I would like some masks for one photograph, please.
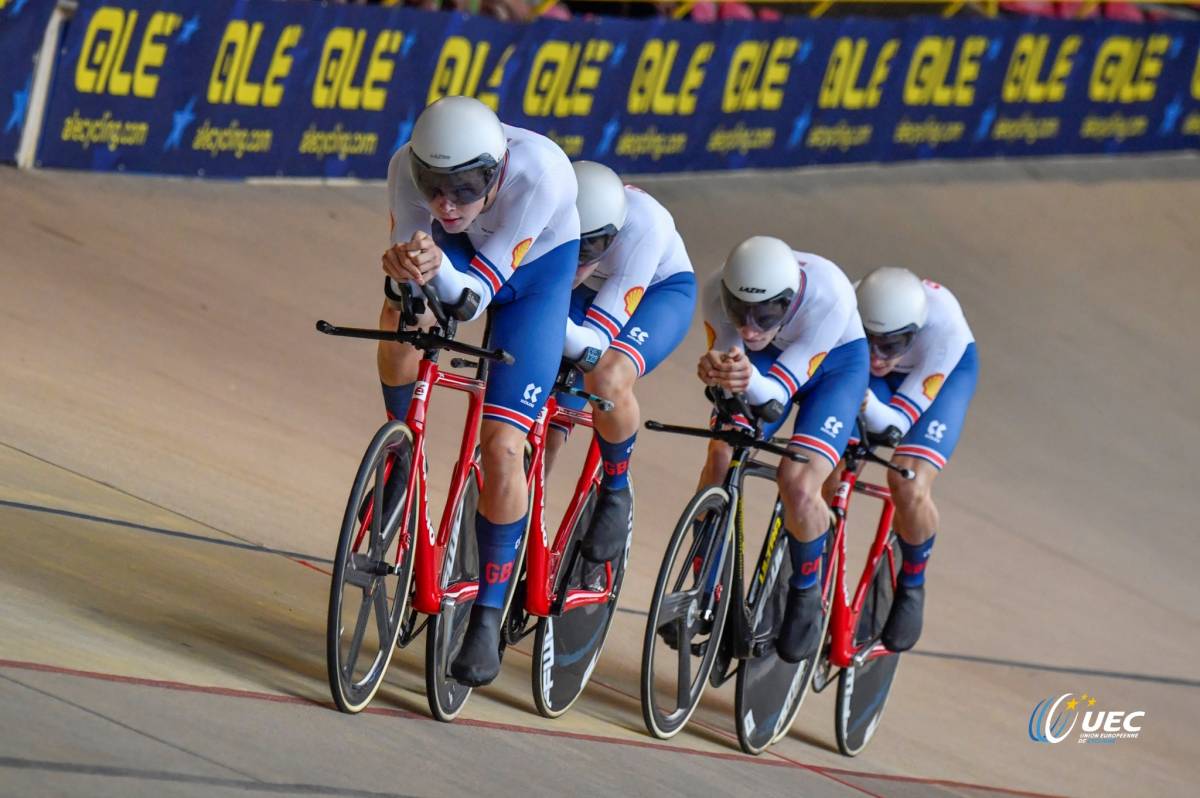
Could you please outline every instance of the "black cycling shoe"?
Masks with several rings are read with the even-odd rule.
[[[500,628],[503,613],[502,609],[474,605],[471,610],[469,622],[460,651],[451,664],[450,673],[455,680],[464,685],[475,687],[487,685],[497,677],[501,666],[500,647]]]
[[[632,527],[632,489],[628,487],[613,490],[602,486],[599,491],[589,528],[581,540],[580,549],[584,557],[594,562],[606,562],[616,559],[624,550],[627,539]]]
[[[813,656],[818,648],[823,624],[822,601],[820,584],[808,588],[800,589],[789,586],[786,605],[780,633],[776,643],[776,650],[782,660],[792,664]]]
[[[887,649],[893,652],[902,652],[913,648],[921,635],[923,619],[924,586],[906,587],[898,585],[888,617],[881,636],[881,641]]]

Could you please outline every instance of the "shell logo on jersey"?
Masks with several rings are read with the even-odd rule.
[[[713,327],[708,323],[704,321],[704,327],[707,343],[706,348],[711,350],[715,343],[716,333]]]
[[[819,367],[820,367],[828,352],[820,352],[812,357],[809,362],[807,373],[807,377],[811,378]]]
[[[624,301],[626,313],[631,316],[635,311],[645,293],[645,289],[639,286],[630,289],[624,296]]]
[[[527,238],[516,245],[512,252],[512,270],[517,269],[528,252],[533,242],[533,238]]]
[[[925,379],[922,384],[924,396],[930,400],[934,400],[941,388],[944,382],[945,378],[943,374],[938,373],[930,376]]]

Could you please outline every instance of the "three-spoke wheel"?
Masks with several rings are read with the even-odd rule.
[[[648,730],[657,737],[667,739],[678,733],[696,709],[717,655],[719,639],[729,605],[728,592],[734,561],[730,555],[729,494],[717,485],[699,492],[688,504],[669,542],[660,569],[648,617],[643,646],[641,670],[641,693],[643,717]]]
[[[327,622],[327,667],[332,696],[339,710],[355,714],[367,706],[379,688],[408,618],[414,547],[412,514],[405,523],[404,510],[411,466],[412,434],[402,422],[388,422],[377,432],[362,460],[345,511],[334,564]]]

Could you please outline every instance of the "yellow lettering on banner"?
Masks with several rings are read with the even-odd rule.
[[[140,40],[132,71],[125,67],[138,19],[138,12],[134,10],[126,12],[119,8],[105,6],[97,10],[88,25],[75,73],[75,88],[82,93],[106,93],[119,96],[155,97],[158,85],[158,74],[148,71],[163,66],[169,47],[158,40],[171,35],[182,25],[182,16],[160,10],[151,15]]]
[[[1200,49],[1198,49],[1197,54],[1195,70],[1194,71],[1191,86],[1191,92],[1193,99],[1200,100]]]
[[[446,96],[474,96],[491,44],[485,41],[478,42],[473,46],[469,40],[461,36],[450,36],[444,42],[437,61],[427,97],[427,105]]]
[[[279,36],[263,81],[259,84],[251,80],[249,74],[259,46],[264,26],[260,21],[249,25],[245,20],[233,20],[227,26],[220,43],[208,86],[207,99],[210,104],[235,104],[245,106],[277,107],[282,102],[283,88],[280,82],[289,75],[293,60],[288,53],[300,40],[303,28],[297,24],[285,27]]]
[[[172,35],[183,24],[181,15],[162,12],[156,12],[152,16],[143,36],[142,42],[135,68],[133,92],[135,96],[150,98],[156,95],[159,79],[157,74],[148,73],[146,69],[160,67],[164,64],[168,49],[166,44],[157,41],[158,37],[166,37]]]
[[[262,105],[268,107],[278,107],[282,101],[284,90],[281,83],[290,73],[293,63],[293,58],[289,52],[299,44],[303,31],[303,27],[299,25],[288,25],[283,31],[278,40],[263,84]]]
[[[364,81],[361,107],[366,110],[378,111],[383,109],[386,102],[387,94],[386,85],[392,80],[395,64],[391,57],[399,51],[403,41],[403,33],[395,30],[385,30],[378,35],[369,60]]]
[[[777,110],[782,106],[785,85],[790,74],[790,62],[799,49],[799,39],[792,37],[781,37],[771,42],[751,40],[743,41],[735,48],[727,75],[722,101],[722,111],[726,113],[759,110]]]
[[[445,96],[473,96],[496,110],[498,106],[498,93],[480,91],[480,82],[491,53],[491,45],[487,40],[474,43],[462,36],[450,36],[445,41],[441,50],[427,97],[427,105]],[[487,83],[488,88],[498,89],[503,79],[504,69],[515,48],[510,44],[503,52],[489,76]]]
[[[368,30],[339,27],[330,30],[326,37],[312,95],[313,106],[317,108],[339,108],[345,110],[382,110],[386,101],[387,90],[378,86],[391,80],[394,70],[394,62],[391,57],[398,51],[403,40],[403,32],[394,30],[382,30],[377,33],[362,83],[356,86],[354,82],[366,43]]]
[[[956,41],[954,37],[926,36],[918,42],[910,63],[903,94],[904,104],[912,106],[971,106],[974,101],[974,84],[980,73],[980,60],[989,45],[986,36],[969,36],[964,38],[955,68]],[[949,81],[953,67],[954,79]]]
[[[523,107],[528,116],[585,116],[590,113],[593,99],[591,92],[598,84],[601,73],[601,66],[611,53],[613,44],[609,41],[592,39],[585,44],[551,40],[541,45],[535,55],[526,88]]]
[[[886,41],[877,55],[866,88],[860,88],[858,84],[869,46],[869,39],[863,38],[840,37],[835,43],[819,93],[818,106],[822,108],[843,108],[853,110],[878,107],[882,97],[882,87],[889,75],[891,62],[899,48],[900,42],[897,38]]]
[[[1095,102],[1118,102],[1124,104],[1152,101],[1155,95],[1157,80],[1162,70],[1162,57],[1170,46],[1170,36],[1165,34],[1154,34],[1145,39],[1120,36],[1108,37],[1100,47],[1095,60],[1089,84],[1089,98]]]
[[[1032,103],[1061,102],[1065,97],[1066,83],[1074,64],[1074,58],[1081,46],[1082,38],[1078,35],[1067,35],[1059,45],[1045,80],[1041,80],[1049,53],[1050,36],[1042,34],[1022,34],[1016,41],[1002,87],[1002,98],[1004,102],[1025,102]]]
[[[659,115],[693,115],[696,105],[696,92],[703,83],[706,65],[714,52],[715,45],[711,42],[703,42],[694,49],[686,67],[677,92],[671,93],[668,89],[680,43],[674,40],[665,43],[659,39],[649,39],[643,47],[632,78],[627,99],[627,109],[632,114],[653,113]]]

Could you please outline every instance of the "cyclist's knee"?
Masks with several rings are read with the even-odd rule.
[[[586,383],[589,391],[616,402],[631,394],[638,375],[629,358],[617,351],[610,349],[605,354],[592,372],[587,375]]]
[[[485,474],[494,474],[523,469],[523,458],[525,433],[509,424],[495,421],[484,421],[481,432],[481,447]]]
[[[927,463],[911,458],[902,458],[903,461],[896,464],[911,469],[917,474],[913,480],[904,479],[898,472],[889,471],[887,476],[889,489],[894,502],[899,506],[904,508],[917,506],[931,500],[932,485],[937,473],[935,469]]]
[[[820,489],[814,489],[803,481],[796,479],[785,480],[781,478],[778,484],[780,494],[787,508],[793,513],[803,518],[820,514],[825,503]]]

